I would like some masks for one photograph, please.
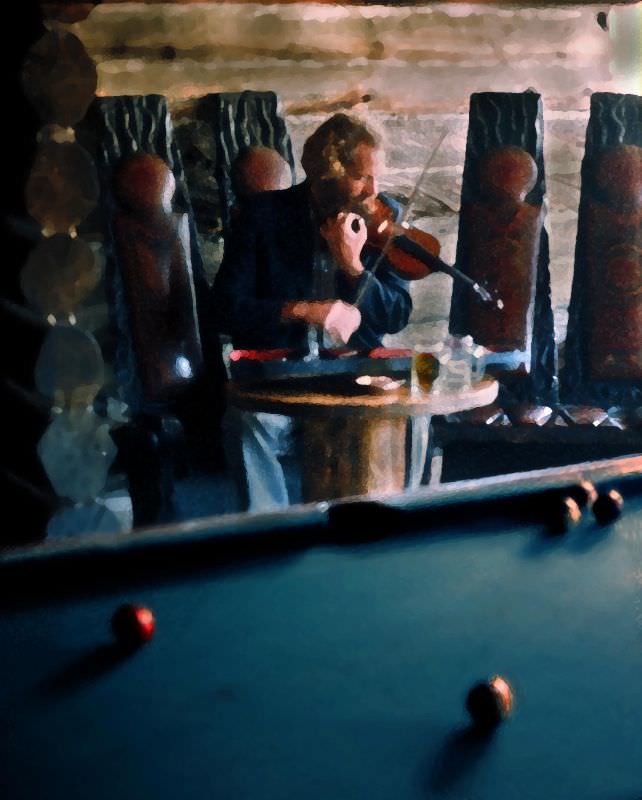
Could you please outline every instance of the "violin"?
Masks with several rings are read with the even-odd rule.
[[[374,208],[367,216],[367,244],[381,251],[395,270],[406,280],[419,280],[436,271],[441,271],[468,284],[486,302],[491,302],[501,309],[503,305],[502,301],[494,297],[487,289],[476,282],[456,267],[448,264],[439,257],[440,249],[439,241],[431,234],[412,227],[406,222],[399,223],[395,221],[392,209],[382,200],[377,197],[374,201]]]

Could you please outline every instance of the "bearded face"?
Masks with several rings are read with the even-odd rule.
[[[327,153],[328,168],[325,174],[313,183],[312,190],[320,217],[327,218],[337,214],[342,211],[352,211],[366,217],[371,211],[377,194],[377,177],[380,167],[380,154],[375,148],[365,143],[361,143],[354,148],[351,160],[344,164],[331,152]]]

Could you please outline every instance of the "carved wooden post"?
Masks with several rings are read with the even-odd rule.
[[[592,97],[583,164],[575,262],[564,364],[561,374],[561,396],[564,401],[593,404],[607,408],[613,405],[642,406],[642,98],[634,95],[595,93]]]
[[[96,98],[79,132],[79,137],[95,157],[101,181],[100,215],[87,221],[103,236],[105,252],[105,277],[114,347],[113,364],[116,383],[133,412],[137,424],[130,430],[123,429],[119,445],[126,458],[136,525],[157,522],[170,514],[173,464],[178,417],[188,438],[209,466],[222,466],[220,423],[222,415],[225,374],[219,342],[213,328],[209,293],[182,164],[165,98],[157,95]],[[193,279],[198,329],[187,336],[193,342],[200,337],[203,359],[190,345],[188,357],[194,378],[178,392],[160,392],[158,379],[162,377],[152,359],[144,376],[140,374],[133,328],[140,325],[147,307],[136,302],[133,317],[129,313],[127,295],[133,285],[126,286],[119,249],[129,263],[131,276],[139,269],[149,279],[154,271],[153,248],[167,261],[162,271],[170,282],[170,293],[174,298],[176,267],[190,260]],[[171,238],[176,247],[181,238],[189,244],[182,254],[167,245],[169,239],[160,232],[163,225],[158,219],[155,231],[131,216],[127,218],[118,211],[113,181],[115,172],[123,160],[142,153],[159,156],[171,171],[175,185],[173,208],[178,217],[166,217],[166,228],[174,228]],[[163,310],[180,315],[181,303],[173,301]],[[185,318],[194,321],[193,307]],[[178,370],[187,365],[179,361]]]
[[[292,146],[285,122],[280,113],[278,99],[274,92],[245,91],[240,93],[228,93],[208,94],[199,101],[196,117],[211,131],[212,148],[214,159],[213,170],[218,186],[220,202],[220,214],[223,230],[227,230],[231,222],[231,212],[236,202],[232,179],[232,166],[237,155],[245,148],[259,145],[275,149],[289,164],[293,181],[295,176]]]
[[[498,372],[502,385],[499,401],[504,406],[524,402],[552,403],[555,398],[555,350],[548,264],[548,238],[543,226],[544,172],[542,152],[542,112],[540,96],[533,92],[519,93],[484,93],[472,95],[463,183],[457,259],[458,266],[477,281],[496,293],[503,302],[502,309],[483,304],[467,289],[454,284],[450,323],[451,332],[462,335],[468,334],[497,354]]]
[[[116,170],[115,190],[121,207],[114,220],[114,230],[125,289],[135,351],[145,400],[152,403],[158,401],[171,402],[175,394],[192,382],[202,367],[203,359],[197,321],[194,288],[189,251],[189,235],[187,227],[187,215],[172,213],[171,204],[175,183],[172,173],[160,157],[147,154],[138,154],[122,161]]]

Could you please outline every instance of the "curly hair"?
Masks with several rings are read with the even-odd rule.
[[[342,113],[337,113],[324,122],[306,141],[303,148],[301,163],[307,177],[313,180],[330,180],[342,177],[347,166],[352,162],[355,148],[362,143],[374,148],[379,146],[379,140],[375,133],[363,122]]]

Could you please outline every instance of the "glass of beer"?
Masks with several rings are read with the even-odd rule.
[[[429,344],[425,345],[419,344],[413,347],[411,366],[411,380],[410,385],[412,394],[420,394],[429,392],[432,388],[433,384],[439,373],[439,353],[440,345],[436,344]]]

